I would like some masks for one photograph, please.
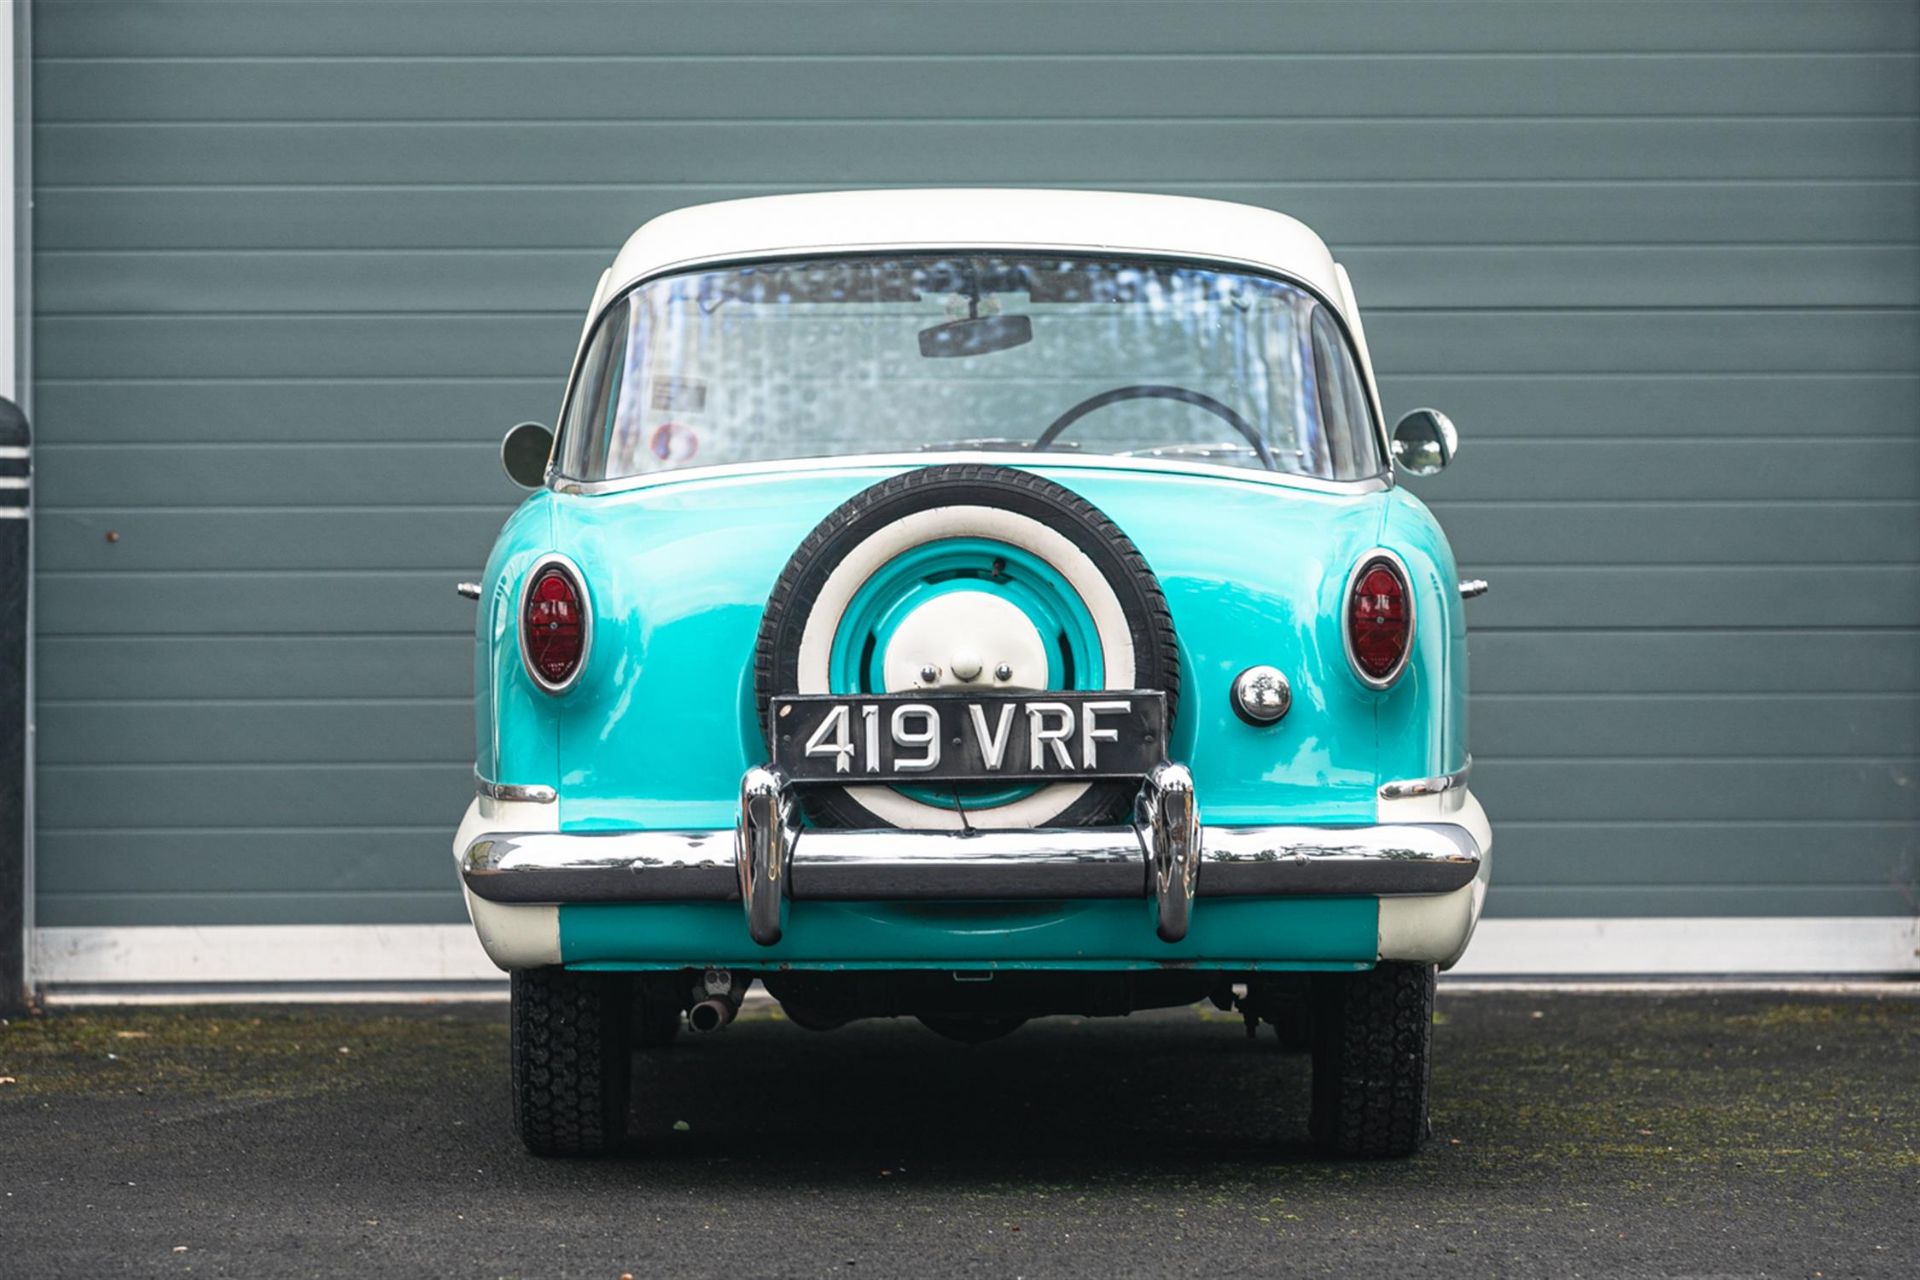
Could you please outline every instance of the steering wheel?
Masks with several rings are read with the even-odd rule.
[[[1114,403],[1137,399],[1164,399],[1190,404],[1206,410],[1224,421],[1246,440],[1264,468],[1276,471],[1277,466],[1266,441],[1257,429],[1230,406],[1206,394],[1174,385],[1139,384],[1115,388],[1089,397],[1068,409],[1047,426],[1032,446],[1035,452],[1046,450],[1070,427],[1084,416]]]

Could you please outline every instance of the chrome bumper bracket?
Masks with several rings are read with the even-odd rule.
[[[1185,766],[1163,762],[1146,778],[1136,803],[1138,829],[1144,842],[1157,909],[1157,936],[1171,944],[1185,939],[1190,925],[1193,900],[1198,890],[1203,837],[1191,773]]]
[[[799,831],[797,808],[783,775],[769,767],[748,769],[741,782],[740,814],[735,839],[735,855],[740,891],[750,936],[763,947],[776,944],[782,936],[782,913],[787,890],[792,853]]]

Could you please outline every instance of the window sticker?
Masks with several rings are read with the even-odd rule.
[[[668,376],[656,378],[652,383],[651,408],[656,411],[676,410],[687,413],[697,413],[705,408],[707,396],[707,385],[704,380]]]
[[[658,460],[665,463],[683,463],[692,459],[698,450],[698,436],[692,429],[671,422],[666,422],[657,427],[652,433],[649,443],[650,452]]]

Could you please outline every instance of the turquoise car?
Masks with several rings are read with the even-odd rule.
[[[1314,1139],[1334,1155],[1408,1155],[1426,1136],[1433,978],[1468,946],[1488,883],[1491,829],[1468,783],[1465,584],[1439,525],[1397,477],[1437,472],[1456,449],[1446,417],[1420,408],[1387,431],[1349,278],[1310,229],[1275,212],[1221,202],[1113,192],[927,190],[784,196],[686,208],[643,225],[596,286],[557,427],[517,426],[502,446],[508,473],[533,491],[507,522],[476,585],[476,794],[453,845],[480,942],[511,977],[513,1115],[537,1154],[603,1153],[625,1138],[633,1049],[727,1026],[756,981],[796,1025],[826,1032],[857,1018],[910,1017],[959,1042],[988,1041],[1037,1016],[1108,1014],[1210,1001],[1312,1053]]]

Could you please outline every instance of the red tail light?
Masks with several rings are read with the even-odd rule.
[[[1410,651],[1414,621],[1412,600],[1404,572],[1392,558],[1377,555],[1365,560],[1352,578],[1347,597],[1345,625],[1350,656],[1356,670],[1369,685],[1383,689],[1399,676]]]
[[[522,650],[527,666],[537,681],[552,692],[567,687],[577,674],[586,649],[589,622],[581,591],[573,574],[561,564],[550,562],[536,567],[522,601]]]

